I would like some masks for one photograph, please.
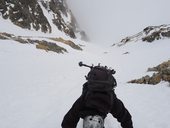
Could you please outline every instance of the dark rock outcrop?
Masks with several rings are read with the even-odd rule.
[[[80,46],[75,44],[75,43],[70,40],[65,40],[62,38],[61,37],[57,38],[50,38],[46,37],[42,38],[45,40],[39,39],[40,40],[31,39],[35,37],[28,37],[16,36],[13,34],[5,33],[1,33],[0,31],[0,39],[3,40],[11,40],[24,44],[32,44],[36,45],[36,48],[39,49],[47,51],[47,52],[50,51],[58,53],[67,53],[68,51],[64,48],[56,44],[60,42],[66,45],[68,45],[73,48],[73,49],[82,51],[83,50]],[[52,41],[46,41],[50,39]]]
[[[63,43],[67,45],[68,45],[74,49],[78,50],[82,50],[80,51],[84,50],[79,46],[75,44],[75,43],[70,40],[64,40],[64,39],[60,37],[61,38],[49,38],[52,40]]]
[[[0,0],[0,16],[1,16],[5,19],[10,19],[12,23],[16,25],[25,29],[32,29],[37,31],[40,30],[45,33],[50,33],[54,30],[52,29],[57,29],[63,32],[72,38],[76,38],[76,34],[80,34],[84,39],[86,35],[87,34],[81,35],[80,33],[81,31],[78,26],[76,20],[73,15],[71,11],[68,7],[65,1],[66,0]],[[56,25],[56,28],[52,27]]]
[[[152,42],[155,40],[158,40],[162,38],[167,38],[165,37],[170,38],[170,26],[168,25],[162,25],[160,26],[150,26],[144,29],[143,32],[147,35],[141,39],[143,40],[141,41]]]
[[[0,3],[2,3],[0,7],[0,12],[2,13],[2,17],[6,19],[8,19],[8,18],[16,25],[23,28],[30,29],[41,30],[41,31],[46,33],[47,32],[51,32],[51,27],[47,19],[44,15],[42,10],[37,0],[0,0]]]
[[[37,43],[36,46],[37,49],[40,49],[44,50],[48,52],[48,51],[52,51],[58,53],[63,53],[68,51],[64,48],[62,47],[61,47],[54,43],[48,42],[44,40],[39,41],[38,39],[36,42]]]
[[[148,42],[150,43],[156,40],[162,39],[165,38],[170,38],[170,26],[169,24],[165,25],[164,23],[164,25],[156,26],[151,26],[147,27],[140,32],[132,36],[129,36],[121,40],[119,43],[113,44],[113,46],[118,45],[116,46],[121,46],[126,44],[130,42],[135,42],[140,41],[140,40],[144,42]]]
[[[157,72],[155,74],[154,72],[152,76],[148,76],[148,75],[143,77],[139,79],[135,79],[128,82],[128,83],[132,83],[145,84],[150,84],[155,85],[159,83],[163,80],[164,81],[166,81],[170,83],[170,60],[166,61],[168,62],[163,62],[163,63],[157,66],[152,68],[148,68],[148,72],[151,71]]]

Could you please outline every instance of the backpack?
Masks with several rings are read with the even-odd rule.
[[[106,66],[104,67],[99,65],[97,66],[92,66],[90,67],[91,69],[86,77],[87,82],[84,85],[83,89],[84,103],[85,107],[97,110],[101,113],[105,114],[109,113],[112,107],[113,100],[114,94],[114,86],[115,88],[117,84],[115,78],[111,75],[115,73],[115,71],[107,68]],[[88,66],[86,65],[85,65],[86,67]]]

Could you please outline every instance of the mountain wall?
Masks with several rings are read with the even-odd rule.
[[[4,19],[8,19],[14,24],[25,29],[34,30],[38,31],[39,30],[45,33],[52,33],[56,28],[72,38],[76,38],[80,34],[81,38],[86,39],[86,35],[85,32],[80,30],[74,17],[71,11],[68,7],[65,1],[66,0],[0,0],[0,14]]]

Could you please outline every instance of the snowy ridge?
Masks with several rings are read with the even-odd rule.
[[[165,25],[155,26],[151,26],[147,27],[142,31],[134,35],[126,37],[127,38],[122,39],[119,43],[113,44],[114,45],[121,46],[126,44],[127,43],[132,42],[136,42],[142,40],[142,41],[151,42],[155,40],[155,39],[160,40],[158,39],[170,38],[170,24],[163,24]]]

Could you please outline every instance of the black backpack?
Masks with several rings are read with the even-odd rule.
[[[90,67],[91,70],[90,71],[86,77],[87,82],[85,83],[83,88],[84,104],[87,108],[90,108],[95,109],[104,114],[105,114],[109,113],[112,107],[114,92],[114,88],[117,84],[115,79],[112,74],[115,74],[115,71],[107,68],[106,66],[99,66],[101,65],[95,66],[89,66],[81,63],[81,64],[79,63],[80,66],[83,66]]]

